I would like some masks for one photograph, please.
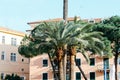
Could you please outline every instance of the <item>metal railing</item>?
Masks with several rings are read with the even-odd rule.
[[[106,70],[110,70],[110,68],[111,68],[113,64],[106,65],[106,66],[104,64],[101,64],[97,65],[97,70],[105,71],[103,70],[105,70],[105,66],[106,68]]]

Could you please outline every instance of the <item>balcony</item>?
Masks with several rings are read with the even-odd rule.
[[[105,70],[104,67],[104,65],[103,64],[99,64],[98,66],[97,64],[97,71],[101,71],[100,72]],[[110,65],[106,65],[106,71],[109,72],[113,64],[108,64]]]

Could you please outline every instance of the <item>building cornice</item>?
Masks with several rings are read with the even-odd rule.
[[[26,23],[28,24],[38,24],[42,22],[57,22],[63,20],[63,18],[57,18],[53,19],[43,20],[38,21],[30,22]],[[74,17],[70,17],[66,19],[69,21],[74,21]],[[80,17],[77,17],[78,20],[80,20]]]
[[[25,35],[25,33],[13,30],[8,28],[2,27],[0,27],[0,32],[1,32],[14,35],[24,37]]]

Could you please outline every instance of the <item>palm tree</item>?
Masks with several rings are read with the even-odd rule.
[[[80,26],[76,25],[77,26],[73,26],[73,23],[70,23],[64,24],[64,22],[61,22],[57,23],[45,23],[41,24],[38,26],[33,30],[32,31],[31,35],[34,40],[38,40],[38,41],[40,40],[46,43],[52,44],[50,45],[54,48],[52,48],[55,54],[55,55],[57,58],[59,65],[58,64],[59,70],[59,80],[64,80],[63,69],[63,65],[62,61],[64,56],[64,50],[66,49],[64,49],[66,45],[67,45],[70,40],[71,39],[77,35],[77,33],[73,35],[73,31],[74,33],[76,29],[77,30]]]
[[[63,80],[64,79],[63,74],[63,65],[62,60],[64,56],[64,52],[65,48],[64,46],[68,45],[72,45],[70,43],[77,45],[82,43],[85,44],[82,42],[87,42],[88,38],[86,34],[87,34],[87,33],[90,28],[89,26],[83,27],[83,25],[80,25],[76,24],[76,25],[72,23],[69,23],[65,25],[64,22],[59,22],[61,23],[43,23],[41,24],[31,31],[30,37],[27,37],[23,38],[22,43],[21,41],[21,46],[19,47],[19,51],[21,55],[25,55],[27,57],[31,57],[36,56],[43,53],[48,53],[51,63],[52,63],[51,54],[53,57],[56,56],[59,64],[58,66],[59,68],[59,80]],[[55,73],[54,65],[52,65],[54,73]],[[99,34],[96,32],[95,34],[98,36]],[[84,39],[85,39],[86,36],[86,41],[81,40]],[[98,40],[95,38],[98,42],[100,40]],[[74,60],[74,55],[73,58]],[[70,78],[73,79],[75,78]],[[88,30],[86,30],[87,28]],[[84,32],[84,36],[83,34]],[[82,46],[81,48],[83,48]],[[91,35],[92,37],[92,34]],[[90,41],[90,38],[89,39]],[[72,42],[73,41],[75,42]]]
[[[80,25],[80,23],[74,25],[78,25],[80,26],[79,30],[75,30],[75,32],[71,32],[74,34],[72,35],[76,35],[76,37],[72,37],[70,43],[68,45],[70,54],[70,58],[71,66],[70,64],[71,68],[70,75],[70,79],[73,80],[75,79],[74,73],[74,69],[75,63],[76,62],[75,59],[77,50],[79,50],[83,55],[87,61],[88,62],[89,62],[89,58],[86,54],[86,52],[90,50],[91,48],[96,54],[99,53],[99,55],[102,55],[102,51],[104,47],[104,45],[102,41],[100,40],[102,39],[101,32],[97,32],[93,31],[93,32],[91,31],[92,27],[92,25],[90,24]],[[87,79],[84,73],[81,68],[80,66],[79,68],[80,70],[83,75],[83,77],[86,79],[84,80],[88,80]]]

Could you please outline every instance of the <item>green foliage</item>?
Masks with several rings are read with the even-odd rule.
[[[14,74],[10,74],[12,75],[7,75],[5,76],[5,80],[23,80],[16,74],[17,75]]]
[[[93,25],[93,24],[84,23],[80,21],[73,21],[75,22],[74,25],[75,26],[76,25],[80,27],[77,29],[77,31],[71,33],[76,36],[71,38],[69,44],[68,42],[68,47],[77,46],[77,51],[82,53],[82,54],[88,63],[89,61],[89,57],[87,51],[91,50],[94,54],[102,55],[102,50],[104,49],[104,45],[102,41],[102,35],[101,37],[102,33],[100,32],[92,31]]]
[[[112,51],[114,50],[111,48],[111,42],[106,38],[108,37],[104,37],[103,40],[103,41],[105,45],[105,47],[103,51],[103,55],[109,57],[110,59],[113,55]]]
[[[120,17],[118,16],[113,16],[108,19],[103,20],[102,23],[99,23],[95,24],[94,28],[93,29],[93,30],[98,31],[100,31],[104,33],[104,35],[102,36],[106,37],[108,37],[106,38],[110,41],[111,45],[114,41],[114,47],[112,47],[112,48],[115,54],[116,53],[117,55],[117,52],[120,46],[119,47],[120,42],[119,44],[120,38]]]
[[[20,54],[25,56],[26,57],[31,57],[36,56],[43,53],[52,53],[50,54],[55,55],[57,49],[62,47],[63,51],[65,45],[70,46],[77,46],[80,52],[82,52],[83,55],[87,57],[88,56],[84,53],[90,49],[94,50],[94,52],[100,54],[101,56],[101,50],[103,50],[104,45],[102,41],[102,33],[100,32],[92,31],[93,27],[93,24],[84,23],[80,21],[78,21],[70,22],[66,24],[65,25],[63,21],[60,22],[47,22],[49,23],[44,22],[34,28],[31,32],[30,37],[29,36],[24,37],[21,43],[21,45],[18,50]]]
[[[105,35],[110,41],[114,41],[118,39],[116,38],[120,38],[120,17],[118,16],[112,16],[111,18],[103,20],[102,23],[98,23],[94,26],[94,30],[103,32],[104,33],[104,37]]]
[[[116,16],[118,15],[114,16],[113,16],[108,19],[103,20],[103,23],[106,24],[111,24],[109,25],[114,26],[118,28],[119,26],[120,28],[120,16]]]
[[[25,36],[22,41],[21,44],[18,49],[18,52],[22,55],[29,58],[30,57],[37,56],[39,54],[38,47],[38,43],[30,40],[31,38],[27,36]]]

